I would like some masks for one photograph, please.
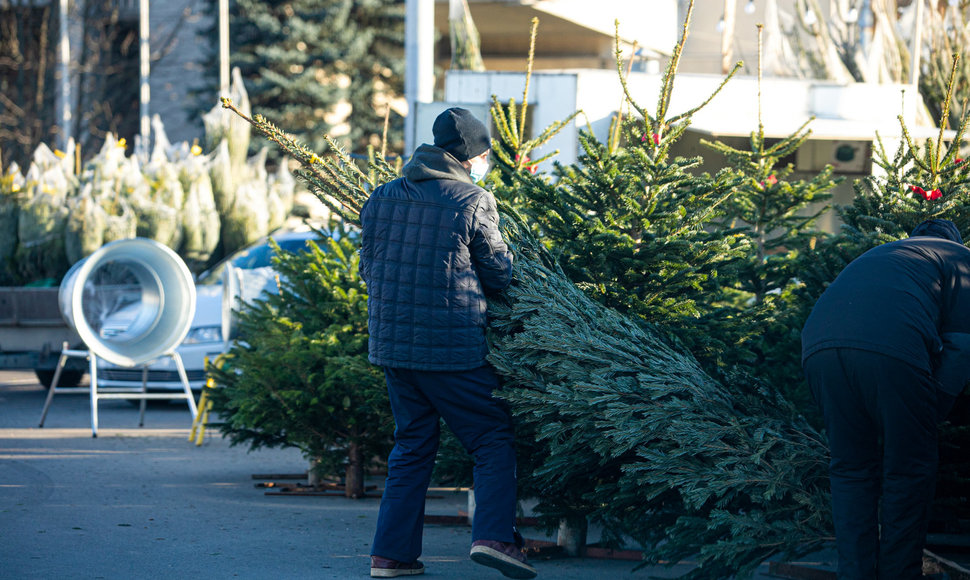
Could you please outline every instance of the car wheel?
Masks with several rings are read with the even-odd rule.
[[[78,387],[85,374],[85,371],[67,369],[63,369],[58,384],[58,388],[71,388]],[[35,374],[39,382],[44,388],[49,389],[53,381],[55,370],[39,369],[35,369]]]

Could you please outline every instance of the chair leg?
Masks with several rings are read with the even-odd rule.
[[[143,396],[147,393],[147,382],[148,368],[147,364],[142,366],[142,381],[141,392]],[[140,414],[139,427],[144,427],[144,422],[145,412],[147,404],[147,400],[143,397],[140,402],[139,409],[140,407]]]
[[[177,352],[173,352],[171,355],[176,364],[178,372],[182,382],[183,388],[193,421],[198,417],[198,411],[195,399],[188,381],[187,376],[181,357]]]
[[[43,428],[46,417],[54,395],[56,391],[62,371],[66,363],[68,357],[63,351],[68,349],[65,343],[54,374],[52,382],[49,388],[39,423],[39,428]]]
[[[97,381],[97,357],[92,351],[90,354],[90,363],[89,368],[90,382],[91,425],[93,438],[97,438],[98,422],[98,404]]]

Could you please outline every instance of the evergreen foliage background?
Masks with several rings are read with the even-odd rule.
[[[495,187],[496,196],[521,200],[517,206],[549,246],[567,275],[599,302],[652,322],[660,322],[676,332],[697,356],[714,358],[726,350],[717,333],[711,333],[702,320],[716,324],[722,306],[704,296],[719,292],[721,272],[729,271],[746,252],[747,240],[736,230],[704,230],[720,213],[715,208],[730,196],[738,180],[728,172],[695,177],[687,170],[701,164],[701,159],[668,159],[666,148],[642,142],[643,123],[629,120],[623,129],[629,144],[615,152],[587,132],[579,137],[583,151],[576,165],[556,168],[557,180],[516,171],[504,186]]]
[[[488,179],[501,203],[504,233],[517,258],[511,288],[490,303],[492,361],[504,379],[503,395],[516,415],[520,441],[530,446],[519,467],[521,496],[539,499],[537,509],[551,528],[562,518],[590,519],[602,525],[607,543],[640,543],[648,563],[690,558],[699,565],[684,578],[716,578],[749,573],[766,558],[792,558],[831,540],[826,441],[803,415],[805,407],[788,402],[805,392],[800,369],[798,333],[817,296],[851,259],[875,244],[901,237],[925,217],[946,216],[965,229],[963,165],[956,162],[956,147],[905,141],[893,159],[881,158],[887,177],[860,181],[855,204],[839,209],[848,226],[840,235],[828,236],[814,229],[815,213],[807,205],[824,200],[836,182],[829,169],[807,180],[789,180],[791,167],[780,163],[808,138],[803,130],[770,146],[760,129],[752,134],[750,151],[710,145],[733,160],[733,166],[715,175],[685,173],[701,161],[669,157],[668,150],[690,123],[690,115],[666,118],[676,65],[667,70],[655,115],[628,98],[637,115],[620,123],[605,143],[586,133],[583,137],[584,156],[576,165],[557,165],[554,176],[533,173],[529,154],[540,142],[524,138],[526,103],[494,106],[496,169]],[[257,115],[254,126],[305,166],[302,175],[314,192],[352,223],[372,187],[396,175],[380,157],[362,171],[338,147],[322,158]],[[637,256],[637,249],[651,243],[654,254]],[[455,473],[468,467],[445,456]],[[734,329],[716,325],[718,318],[731,320]],[[641,286],[652,287],[657,296],[641,293]]]
[[[324,135],[338,136],[342,147],[356,153],[365,153],[369,146],[380,147],[385,130],[385,118],[391,101],[403,95],[404,41],[404,3],[399,0],[238,0],[230,4],[230,51],[233,67],[239,67],[250,96],[252,108],[288,130],[315,150],[322,151],[327,147]],[[386,147],[389,152],[400,152],[403,147],[403,117],[390,111]],[[209,70],[216,70],[218,31],[212,27],[203,39],[210,46],[213,66]],[[211,85],[203,94],[210,95],[217,91],[217,79],[211,79]],[[334,127],[334,118],[339,120],[347,113],[347,125]],[[200,110],[207,110],[211,102],[199,103]]]

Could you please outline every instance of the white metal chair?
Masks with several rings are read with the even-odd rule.
[[[51,385],[48,392],[38,427],[43,428],[46,417],[54,396],[59,393],[82,394],[90,394],[92,437],[97,437],[98,423],[98,402],[103,399],[121,399],[140,400],[140,408],[139,427],[143,427],[147,400],[170,400],[185,399],[189,408],[194,423],[198,415],[198,410],[195,399],[190,387],[181,357],[175,351],[162,355],[173,358],[183,386],[183,393],[147,393],[148,364],[142,365],[142,388],[136,391],[129,388],[99,388],[97,380],[97,356],[87,350],[69,349],[66,341],[62,349]],[[90,386],[86,387],[58,387],[59,379],[69,357],[78,357],[88,359],[89,365]]]
[[[156,241],[142,237],[110,242],[74,265],[64,277],[59,290],[59,303],[63,317],[78,333],[88,350],[72,349],[65,342],[38,425],[43,426],[54,395],[58,393],[88,393],[90,397],[92,435],[97,438],[99,401],[103,399],[140,399],[140,426],[144,426],[144,415],[147,399],[186,399],[194,422],[198,411],[181,358],[175,350],[187,334],[196,306],[196,293],[192,276],[182,259],[172,250]],[[183,393],[148,393],[147,388],[148,364],[165,356],[174,360],[183,388]],[[101,389],[98,384],[97,363],[99,357],[122,367],[142,369],[142,384],[140,389],[114,387]],[[90,385],[86,387],[60,388],[58,384],[68,357],[84,357],[89,363]]]

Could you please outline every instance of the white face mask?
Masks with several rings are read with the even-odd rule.
[[[482,160],[477,160],[471,163],[470,172],[470,176],[473,182],[477,183],[483,179],[489,170],[489,162]]]

